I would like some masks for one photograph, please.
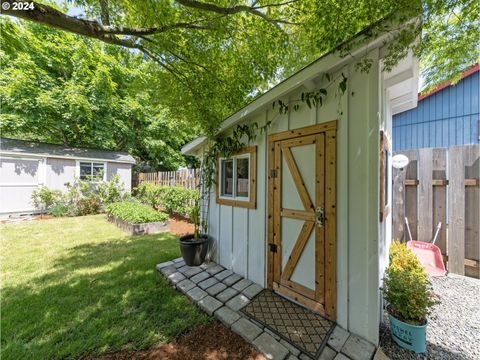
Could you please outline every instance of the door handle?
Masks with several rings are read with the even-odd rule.
[[[316,210],[316,220],[317,224],[319,227],[323,227],[324,225],[325,219],[324,208],[322,207],[317,207]]]

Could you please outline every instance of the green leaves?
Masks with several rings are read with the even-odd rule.
[[[150,207],[146,205],[141,204],[132,202],[119,202],[110,204],[106,208],[107,213],[132,224],[140,224],[154,222],[159,222],[168,220],[168,215],[164,213],[157,211]]]

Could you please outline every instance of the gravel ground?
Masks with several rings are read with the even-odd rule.
[[[435,307],[429,321],[427,332],[427,353],[416,355],[415,353],[402,349],[392,341],[387,316],[385,324],[381,326],[381,338],[380,345],[386,355],[393,359],[434,359],[445,360],[449,359],[472,360],[480,359],[480,280],[448,273],[448,276],[441,278],[431,278],[434,291],[439,296],[441,303]]]

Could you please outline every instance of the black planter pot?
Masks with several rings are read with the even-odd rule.
[[[195,239],[194,234],[188,234],[180,237],[180,247],[183,258],[187,266],[197,266],[201,265],[204,261],[206,256],[209,244],[210,237],[205,234],[199,235],[199,240]]]

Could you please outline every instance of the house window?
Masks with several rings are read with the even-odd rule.
[[[219,158],[217,166],[217,203],[221,204],[241,207],[256,208],[256,147],[248,147],[239,151],[229,158]]]
[[[82,161],[78,163],[79,169],[78,173],[80,179],[93,182],[100,181],[105,181],[106,179],[105,163],[93,162],[86,162]]]

